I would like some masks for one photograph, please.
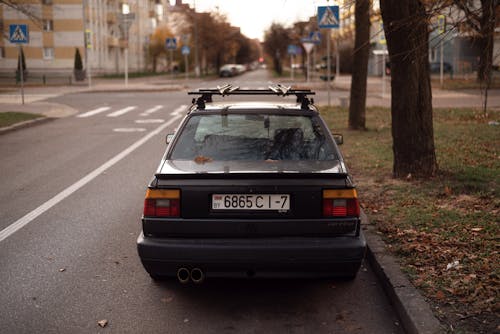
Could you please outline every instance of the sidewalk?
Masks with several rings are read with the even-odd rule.
[[[129,79],[127,87],[123,79],[94,79],[90,88],[87,83],[69,86],[28,86],[24,88],[25,100],[25,105],[21,105],[21,88],[14,86],[0,86],[0,110],[21,111],[39,113],[51,117],[64,117],[73,113],[66,110],[59,112],[55,105],[47,105],[41,101],[49,98],[72,93],[91,92],[158,92],[179,91],[208,86],[214,87],[226,82],[241,81],[241,76],[224,80],[211,78],[207,79],[191,78],[187,80],[182,78],[172,79],[168,75]],[[432,93],[433,97],[433,106],[438,108],[457,107],[481,108],[482,102],[481,90],[469,90],[453,91],[434,88]],[[391,101],[391,88],[390,77],[386,77],[385,91],[383,87],[382,77],[369,77],[367,83],[367,106],[377,106],[390,107]],[[332,82],[331,95],[331,104],[339,105],[348,103],[351,80],[350,76],[341,75]],[[327,84],[322,81],[307,82],[303,81],[294,81],[293,84],[302,87],[311,89],[317,92],[316,104],[327,104]],[[489,90],[488,108],[500,108],[500,90]],[[291,85],[292,81],[286,77],[270,81]]]
[[[63,95],[75,93],[110,92],[148,92],[179,91],[188,88],[186,80],[169,80],[162,77],[155,77],[151,78],[146,78],[130,79],[126,87],[123,79],[99,79],[93,80],[90,87],[86,84],[82,84],[67,86],[28,86],[24,88],[24,104],[22,104],[21,87],[0,87],[0,110],[4,112],[8,111],[15,112],[24,112],[28,113],[39,114],[49,118],[58,118],[70,116],[76,114],[78,111],[66,105],[50,102],[44,100]],[[193,79],[188,81],[191,84],[200,80]]]

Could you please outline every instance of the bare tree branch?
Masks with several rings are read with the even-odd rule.
[[[33,4],[27,4],[22,2],[24,1],[20,0],[0,0],[0,4],[4,4],[6,6],[18,11],[26,16],[36,25],[40,27],[42,26],[42,18],[35,12]]]

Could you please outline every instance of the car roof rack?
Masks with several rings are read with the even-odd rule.
[[[231,83],[211,89],[200,89],[197,91],[192,91],[188,92],[188,95],[199,95],[198,98],[193,99],[192,103],[197,105],[198,109],[205,109],[206,103],[212,102],[212,96],[215,95],[225,96],[234,95],[267,95],[286,96],[295,95],[297,99],[297,103],[301,103],[301,109],[308,109],[308,106],[314,103],[313,99],[308,97],[308,95],[315,95],[315,93],[309,89],[293,89],[289,86],[285,86],[280,84],[272,85],[265,89],[242,89],[237,86],[232,86]]]

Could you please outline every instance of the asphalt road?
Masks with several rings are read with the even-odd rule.
[[[80,112],[76,115],[2,135],[0,139],[0,291],[0,333],[384,333],[403,333],[397,319],[370,267],[365,264],[354,281],[324,280],[210,280],[199,286],[184,286],[175,281],[154,283],[142,268],[137,255],[135,242],[141,228],[140,219],[146,186],[159,163],[165,147],[165,135],[174,130],[182,114],[179,108],[191,100],[184,92],[160,93],[129,93],[84,93],[61,96],[51,100],[69,105]],[[252,80],[255,87],[262,85],[251,73],[239,79],[246,83]],[[98,327],[99,320],[108,320],[105,328]]]

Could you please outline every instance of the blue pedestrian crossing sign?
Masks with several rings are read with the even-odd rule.
[[[177,42],[175,37],[173,38],[166,38],[165,46],[167,50],[175,50],[177,47]]]
[[[188,55],[190,54],[190,50],[189,46],[184,45],[183,47],[182,45],[181,51],[182,55]]]
[[[288,45],[287,49],[287,53],[290,55],[297,55],[298,53],[298,51],[299,47],[295,45],[291,44],[289,45]]]
[[[321,33],[318,31],[314,31],[310,33],[309,38],[315,44],[320,44],[321,42]]]
[[[29,33],[28,26],[25,24],[13,24],[9,25],[9,39],[10,43],[19,44],[25,44],[29,43]]]
[[[318,27],[321,28],[339,28],[339,6],[319,6],[318,9]]]

